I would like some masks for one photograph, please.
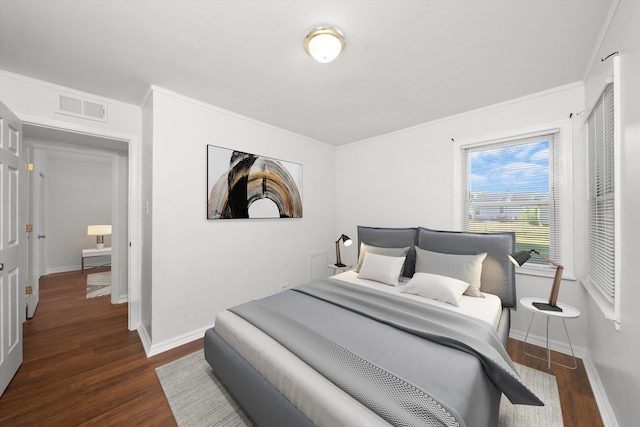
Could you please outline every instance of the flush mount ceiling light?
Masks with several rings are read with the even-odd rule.
[[[327,63],[332,61],[340,54],[345,42],[343,34],[334,27],[323,26],[321,27],[316,27],[309,31],[304,40],[305,49],[316,61],[323,63]]]

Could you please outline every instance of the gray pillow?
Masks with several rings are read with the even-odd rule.
[[[363,260],[364,262],[365,253],[370,252],[374,254],[393,257],[406,257],[410,247],[398,248],[386,248],[378,247],[361,243],[359,257],[357,266],[355,270],[357,272],[359,272],[362,266]],[[403,272],[401,269],[400,276]],[[404,265],[403,268],[404,271]]]
[[[471,255],[486,252],[487,256],[483,262],[481,280],[481,291],[494,294],[501,298],[503,307],[517,309],[517,303],[515,281],[515,265],[509,260],[507,255],[515,252],[515,233],[511,232],[489,233],[461,232],[431,230],[419,226],[418,233],[418,242],[416,246],[422,249],[434,252],[452,254]]]
[[[484,297],[480,291],[482,268],[482,263],[488,253],[483,253],[475,255],[465,255],[447,254],[428,251],[416,247],[416,272],[428,273],[451,277],[465,282],[470,285],[464,293],[466,295],[476,297]]]

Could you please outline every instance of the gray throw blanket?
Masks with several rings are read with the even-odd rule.
[[[372,363],[283,313],[254,301],[231,309],[235,313],[264,331],[305,362],[363,404],[394,425],[427,425],[462,426],[466,425],[455,409],[437,400],[429,390],[424,390]],[[330,279],[323,279],[295,288],[294,291],[334,304],[398,329],[474,355],[480,360],[487,374],[513,403],[543,405],[540,401],[520,380],[506,351],[488,324],[447,310],[423,304],[370,289],[346,284]]]

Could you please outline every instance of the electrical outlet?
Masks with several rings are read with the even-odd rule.
[[[287,283],[283,283],[280,285],[281,289],[281,290],[285,290],[289,288],[289,284]]]

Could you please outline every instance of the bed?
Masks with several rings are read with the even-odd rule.
[[[505,350],[510,324],[510,310],[516,309],[515,270],[506,256],[516,250],[514,233],[469,233],[431,230],[426,228],[382,228],[358,226],[358,266],[353,270],[225,310],[217,315],[215,327],[205,332],[205,359],[258,425],[291,426],[355,426],[422,425],[497,426],[499,402],[503,393],[514,403],[536,405],[543,404],[520,380]]]

